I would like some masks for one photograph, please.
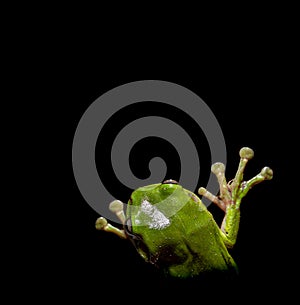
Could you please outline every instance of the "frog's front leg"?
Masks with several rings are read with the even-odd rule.
[[[228,183],[226,182],[225,173],[225,165],[222,163],[217,163],[213,164],[211,170],[217,177],[220,188],[219,196],[215,196],[204,188],[199,188],[198,193],[218,205],[225,213],[225,215],[221,227],[221,234],[227,247],[232,248],[236,242],[237,234],[239,229],[240,217],[240,204],[242,199],[254,185],[266,180],[272,179],[273,175],[273,171],[268,167],[264,167],[258,175],[247,181],[243,181],[243,175],[245,167],[248,161],[253,158],[254,154],[253,150],[247,147],[243,147],[240,151],[240,160],[238,169],[234,179]]]
[[[126,239],[127,237],[124,231],[108,223],[106,219],[103,217],[99,217],[96,221],[95,225],[97,230],[104,230],[104,231],[113,233],[117,235],[122,238]],[[115,200],[110,203],[109,207],[110,211],[114,213],[119,219],[124,226],[125,223],[125,215],[123,209],[124,204],[120,201],[119,200]]]

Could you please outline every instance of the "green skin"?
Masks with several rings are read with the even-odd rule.
[[[185,189],[181,185],[161,183],[138,189],[134,191],[128,204],[127,217],[131,218],[132,225],[131,229],[133,234],[138,236],[143,240],[136,243],[136,248],[139,253],[144,259],[160,268],[166,273],[176,277],[188,277],[215,270],[224,270],[235,269],[236,266],[225,245],[225,238],[213,218],[212,214],[208,211],[206,207],[196,195]],[[140,212],[131,214],[131,206],[141,206],[141,202],[145,206]],[[172,216],[166,218],[162,212],[164,206],[168,206]],[[160,201],[164,201],[163,207],[148,209],[148,201],[152,205],[160,205]],[[177,206],[183,202],[185,203],[181,209]],[[176,191],[176,196],[169,196]],[[175,207],[175,211],[171,210]]]
[[[258,175],[248,181],[243,181],[243,172],[247,163],[254,155],[252,149],[245,147],[240,150],[240,163],[235,178],[228,184],[225,178],[225,166],[221,163],[212,164],[212,171],[217,177],[220,187],[219,195],[215,196],[203,188],[198,189],[199,194],[209,199],[224,211],[224,218],[220,228],[211,214],[198,196],[183,187],[173,180],[168,180],[162,183],[154,184],[139,188],[133,192],[128,202],[125,214],[123,202],[116,200],[110,204],[110,210],[116,214],[123,224],[123,229],[119,229],[111,225],[102,216],[96,220],[96,229],[114,233],[121,237],[132,241],[137,251],[145,261],[154,265],[160,269],[167,275],[178,278],[188,278],[197,276],[201,274],[211,274],[217,272],[232,274],[238,274],[238,267],[228,251],[235,245],[240,223],[240,204],[242,199],[252,187],[262,181],[272,179],[273,173],[269,167],[264,167]]]

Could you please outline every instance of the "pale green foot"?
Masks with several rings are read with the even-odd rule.
[[[117,235],[122,238],[126,239],[127,237],[124,231],[124,230],[119,229],[116,227],[107,222],[107,220],[103,217],[99,217],[96,221],[95,225],[97,230],[102,230],[104,231],[113,233]],[[124,204],[120,201],[119,200],[115,200],[110,203],[109,207],[110,211],[114,213],[119,218],[123,225],[124,225],[125,221],[125,217],[123,209]]]
[[[225,212],[225,216],[221,226],[221,231],[226,245],[230,248],[235,244],[240,220],[240,204],[242,199],[253,186],[263,181],[272,179],[273,175],[273,171],[268,167],[264,167],[259,174],[247,181],[243,181],[243,176],[246,165],[253,157],[254,153],[252,149],[244,146],[240,151],[240,162],[234,179],[228,183],[227,182],[225,176],[225,164],[218,162],[212,165],[211,170],[216,176],[220,187],[220,191],[218,196],[215,196],[208,191],[204,187],[199,188],[198,193],[207,198],[221,208]]]

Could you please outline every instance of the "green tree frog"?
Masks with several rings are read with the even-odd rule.
[[[117,215],[123,225],[122,229],[116,227],[107,222],[106,218],[100,217],[96,220],[96,229],[114,233],[123,238],[131,241],[142,258],[160,269],[168,276],[179,278],[189,278],[204,274],[211,274],[217,272],[238,274],[238,268],[229,251],[235,245],[239,228],[240,218],[240,208],[241,200],[253,186],[263,181],[272,179],[273,171],[268,167],[264,167],[259,174],[247,181],[243,181],[244,170],[247,163],[254,155],[253,149],[244,146],[240,151],[240,162],[235,177],[227,183],[225,176],[225,165],[219,162],[212,164],[211,171],[215,174],[219,184],[220,190],[217,197],[201,186],[198,190],[198,195],[203,196],[218,206],[225,213],[221,226],[215,221],[212,214],[197,195],[182,186],[172,179],[159,183],[137,188],[132,194],[126,206],[119,200],[112,201],[109,206],[110,210]]]

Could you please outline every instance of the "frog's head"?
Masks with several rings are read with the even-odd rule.
[[[157,184],[153,184],[146,186],[141,187],[137,189],[132,193],[128,202],[128,205],[138,207],[144,204],[143,203],[146,199],[152,205],[157,204],[163,201],[171,195],[175,190],[177,191],[182,190],[182,186],[178,184],[178,182],[174,180],[170,179]]]
[[[172,216],[176,214],[191,198],[190,194],[175,180],[170,179],[157,184],[153,184],[136,189],[131,195],[127,205],[126,214],[126,220],[124,226],[124,230],[127,238],[131,240],[142,257],[148,261],[153,262],[158,257],[159,249],[165,249],[166,239],[168,234],[172,235],[171,222],[172,224]]]

